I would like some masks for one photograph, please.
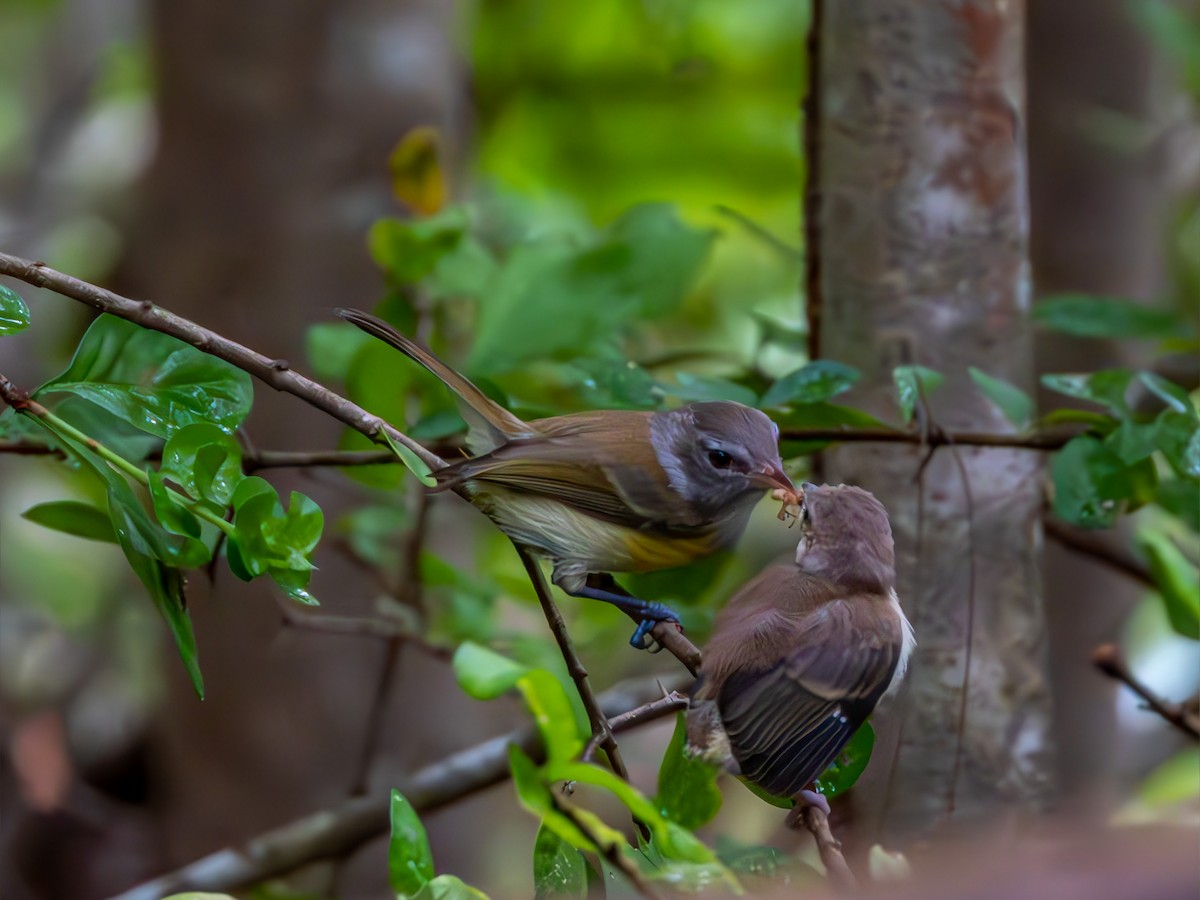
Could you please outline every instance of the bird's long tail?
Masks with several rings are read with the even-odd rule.
[[[387,343],[424,367],[440,380],[461,399],[465,408],[461,410],[470,428],[469,442],[476,453],[491,449],[509,440],[532,434],[528,425],[488,397],[468,379],[436,357],[430,350],[402,334],[388,323],[377,317],[357,309],[336,309],[337,315],[369,334]]]

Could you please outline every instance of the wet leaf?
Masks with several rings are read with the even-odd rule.
[[[808,404],[822,403],[850,389],[861,377],[861,373],[855,368],[833,360],[816,360],[782,377],[769,388],[759,404],[764,408]]]
[[[657,803],[663,815],[688,829],[696,829],[710,821],[720,809],[722,796],[716,782],[718,774],[717,768],[686,752],[686,715],[681,711],[677,716],[675,730],[659,769]]]
[[[23,330],[30,324],[30,315],[29,310],[20,295],[8,287],[0,285],[0,336],[14,334]]]
[[[415,896],[434,876],[434,867],[432,855],[425,829],[413,807],[399,790],[392,789],[389,808],[390,826],[390,836],[388,848],[388,860],[389,882],[397,897],[404,898]]]
[[[535,897],[539,900],[586,900],[588,888],[588,866],[581,852],[566,841],[554,831],[543,824],[538,830],[533,853],[533,870]]]
[[[108,513],[90,504],[71,500],[45,502],[34,506],[21,513],[23,518],[47,528],[83,538],[117,544],[118,540]]]

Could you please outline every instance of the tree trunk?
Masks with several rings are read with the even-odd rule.
[[[865,373],[850,401],[889,421],[898,417],[892,371],[899,364],[919,364],[945,373],[945,384],[925,398],[928,424],[949,429],[1014,430],[968,376],[969,365],[1032,392],[1027,182],[1024,130],[1023,3],[1002,1],[844,0],[826,4],[821,28],[818,251],[822,260],[821,354],[855,365]],[[1040,576],[1042,464],[1034,452],[983,448],[940,449],[922,472],[925,450],[862,445],[836,448],[825,457],[827,480],[860,483],[888,506],[897,544],[900,597],[916,631],[918,645],[900,703],[878,718],[880,738],[872,765],[855,795],[855,838],[894,840],[927,832],[947,819],[1038,807],[1052,791],[1050,723]]]

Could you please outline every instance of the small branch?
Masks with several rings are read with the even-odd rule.
[[[821,861],[825,869],[831,885],[837,893],[846,894],[858,891],[858,883],[843,855],[841,842],[834,837],[830,828],[826,812],[818,806],[805,804],[795,807],[787,818],[787,827],[794,828],[803,827],[813,835]]]
[[[1102,563],[1107,566],[1148,587],[1155,587],[1155,583],[1147,566],[1126,548],[1115,544],[1095,533],[1072,527],[1046,514],[1043,521],[1046,534],[1067,548]]]
[[[823,312],[821,225],[821,150],[820,131],[822,123],[822,95],[821,84],[822,50],[821,34],[824,16],[824,0],[813,0],[810,4],[810,20],[806,43],[807,86],[803,106],[802,137],[806,175],[802,202],[805,266],[805,308],[808,328],[809,354],[811,360],[821,357],[821,331]]]
[[[417,647],[427,654],[435,658],[448,661],[453,658],[453,651],[449,648],[428,643],[419,635],[397,624],[381,619],[351,617],[297,612],[282,608],[283,625],[296,629],[338,636],[361,637],[390,641],[400,641]]]
[[[604,857],[610,864],[624,875],[639,895],[654,900],[662,896],[644,877],[634,861],[625,856],[620,843],[616,841],[605,841],[593,832],[587,820],[581,816],[575,806],[561,798],[552,794],[551,802],[555,809],[568,818],[601,852]]]
[[[612,718],[608,720],[609,730],[615,734],[658,719],[680,710],[687,709],[689,705],[689,697],[678,691],[664,692],[664,695],[658,699]],[[582,761],[591,762],[599,746],[597,736],[593,735],[581,756]]]
[[[290,393],[374,440],[381,441],[384,432],[395,442],[408,448],[432,469],[441,469],[446,463],[427,449],[381,419],[317,383],[293,371],[286,360],[272,359],[159,307],[149,301],[135,301],[55,270],[41,263],[0,252],[0,274],[8,275],[40,288],[45,288],[141,326],[175,337],[200,350],[227,361],[279,391]]]
[[[1200,739],[1200,721],[1181,704],[1173,703],[1160,698],[1132,674],[1115,644],[1102,644],[1093,651],[1092,663],[1107,676],[1123,683],[1143,700],[1147,708],[1156,713],[1166,721],[1193,739]]]
[[[548,623],[554,635],[567,666],[568,671],[575,684],[588,717],[592,732],[592,738],[606,753],[613,771],[624,780],[628,781],[628,772],[621,757],[615,738],[591,688],[587,671],[575,650],[560,611],[553,601],[548,583],[537,562],[527,549],[517,547],[518,553],[535,590]]]
[[[888,428],[863,428],[836,427],[832,428],[795,428],[781,429],[780,436],[781,440],[812,441],[828,441],[838,443],[899,443],[933,447],[950,446],[955,445],[1052,451],[1060,449],[1073,438],[1085,432],[1081,430],[1014,434],[983,432],[951,432],[934,429],[927,433]]]
[[[322,810],[257,837],[240,847],[220,850],[163,876],[133,888],[119,896],[124,900],[151,900],[186,891],[226,892],[282,875],[314,861],[344,855],[388,830],[389,792],[385,791],[347,801],[337,808]],[[517,744],[537,760],[545,758],[535,727],[530,726],[492,739],[449,756],[402,779],[398,786],[417,811],[425,814],[508,779],[508,746]],[[654,680],[646,679],[612,688],[598,697],[604,714],[616,716],[660,695],[661,689]]]

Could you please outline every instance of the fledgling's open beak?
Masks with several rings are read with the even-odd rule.
[[[751,474],[751,480],[757,485],[769,490],[781,489],[794,495],[797,493],[795,486],[779,466],[768,465]]]

